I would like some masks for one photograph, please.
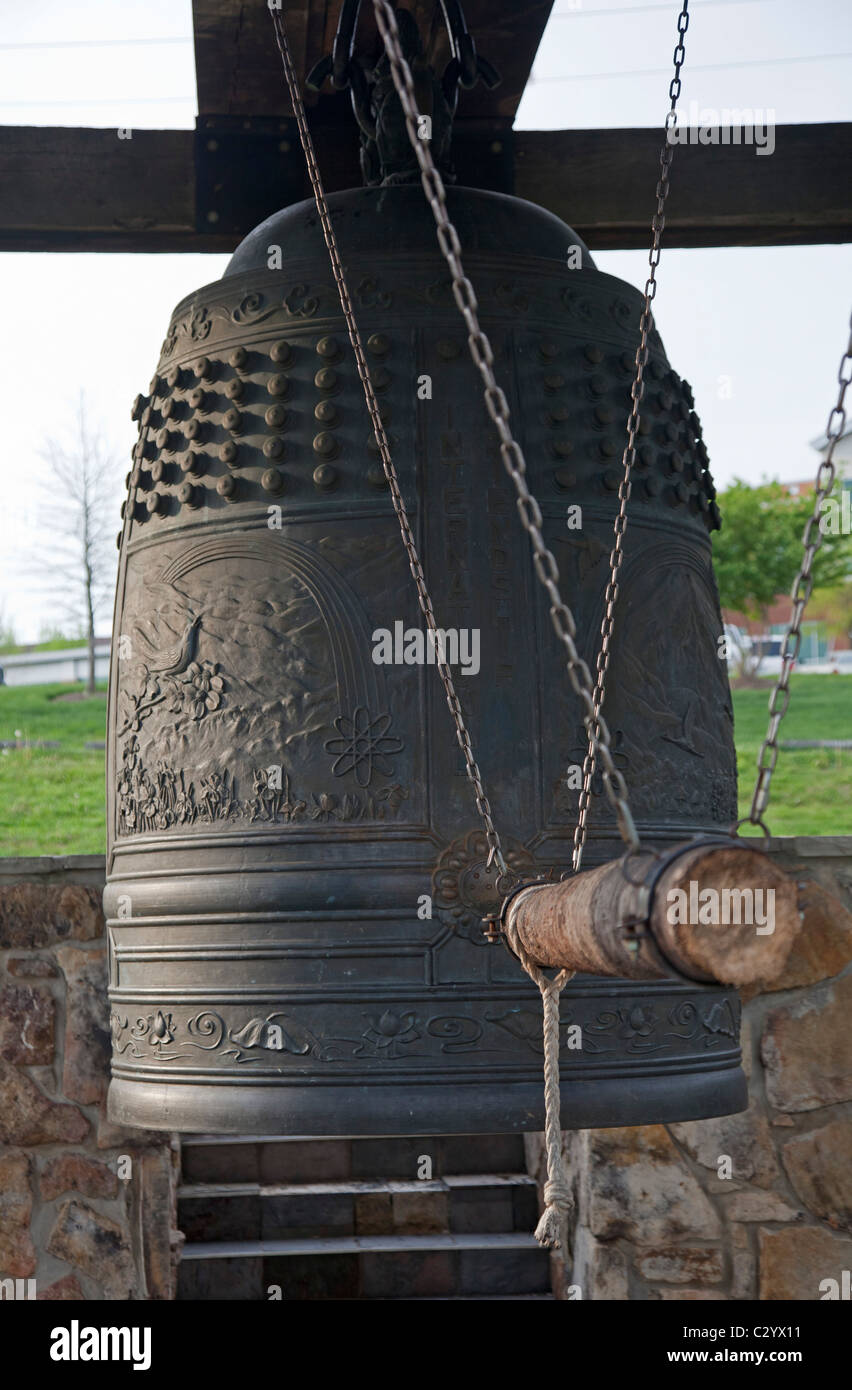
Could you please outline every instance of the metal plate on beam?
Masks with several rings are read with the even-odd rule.
[[[195,143],[196,203],[196,227],[198,231],[242,236],[283,206],[299,200],[304,196],[304,167],[295,119],[278,117],[204,116],[198,118]]]

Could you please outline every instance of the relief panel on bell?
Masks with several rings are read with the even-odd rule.
[[[278,532],[262,528],[151,548],[132,556],[117,656],[117,832],[120,836],[239,823],[268,826],[420,823],[424,817],[419,684],[373,661],[373,632],[378,614],[416,607],[405,580],[408,571],[391,516],[384,523],[352,521],[346,528],[290,527]]]
[[[635,529],[622,566],[604,708],[615,766],[626,780],[634,813],[645,820],[698,825],[730,824],[736,813],[736,775],[731,704],[724,661],[719,658],[720,613],[707,543],[688,537],[662,537]],[[558,548],[566,591],[581,597],[576,610],[580,654],[594,671],[600,645],[609,550],[607,528],[597,524]],[[545,808],[549,823],[571,825],[577,818],[576,769],[582,766],[588,742],[577,699],[567,681],[555,681],[551,706],[561,737],[543,745]],[[599,766],[593,778],[590,824],[613,823]]]

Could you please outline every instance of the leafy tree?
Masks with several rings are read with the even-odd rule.
[[[777,482],[764,482],[756,488],[738,479],[718,497],[724,525],[714,534],[713,558],[722,607],[768,623],[768,611],[779,596],[789,594],[802,560],[802,536],[813,507],[813,495],[792,496]],[[813,565],[814,588],[836,590],[852,573],[852,536],[824,534]],[[755,660],[746,652],[740,652],[740,675],[755,674],[760,665],[760,653]]]
[[[834,635],[842,635],[852,640],[852,574],[831,589],[820,592],[816,597],[824,614],[828,631]]]

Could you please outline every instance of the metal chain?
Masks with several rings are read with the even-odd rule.
[[[823,503],[833,489],[836,473],[833,457],[836,444],[845,432],[847,419],[844,402],[847,388],[852,384],[852,318],[850,318],[850,337],[838,370],[839,392],[837,402],[830,412],[826,429],[827,452],[816,473],[813,511],[806,523],[802,539],[804,553],[802,563],[791,591],[792,611],[783,646],[781,671],[769,701],[769,720],[767,734],[761,748],[757,763],[758,771],[749,814],[735,823],[734,832],[744,823],[755,824],[768,838],[769,832],[762,818],[769,801],[771,779],[778,759],[778,732],[790,702],[789,678],[799,654],[802,639],[801,624],[805,608],[813,588],[812,568],[815,554],[822,544],[823,536],[820,524]]]
[[[541,532],[542,516],[539,505],[527,486],[525,457],[511,430],[509,405],[494,376],[492,347],[478,320],[478,301],[461,261],[461,247],[455,227],[448,216],[444,184],[433,160],[428,142],[418,137],[418,112],[411,73],[402,51],[394,11],[386,0],[373,0],[378,27],[382,36],[413,149],[420,166],[423,187],[434,214],[438,241],[451,272],[454,297],[469,330],[468,342],[472,358],[485,384],[485,404],[499,434],[501,459],[517,490],[519,515],[531,541],[536,574],[551,600],[550,617],[557,635],[566,649],[569,680],[584,706],[584,722],[594,751],[601,764],[607,796],[614,810],[623,841],[635,851],[640,844],[629,805],[626,784],[612,757],[610,732],[599,710],[595,710],[591,672],[576,650],[576,621],[558,592],[559,572],[555,558],[544,542]]]
[[[669,191],[669,179],[674,150],[671,134],[677,124],[677,104],[681,91],[681,70],[685,57],[684,37],[689,23],[688,0],[683,0],[683,6],[677,22],[678,40],[673,57],[675,72],[669,87],[670,107],[665,120],[663,146],[660,155],[661,172],[656,187],[657,206],[652,221],[652,241],[649,257],[650,272],[644,286],[644,300],[640,321],[640,339],[635,358],[635,373],[631,388],[631,408],[627,426],[627,439],[623,455],[623,473],[618,492],[619,507],[614,526],[614,543],[610,558],[610,573],[605,595],[605,610],[601,626],[601,646],[597,656],[594,701],[595,728],[597,729],[604,700],[614,626],[614,611],[619,592],[618,578],[623,560],[623,544],[627,521],[627,506],[632,490],[632,472],[634,464],[641,403],[645,390],[644,374],[648,359],[648,338],[653,325],[652,303],[657,292],[656,271],[660,259],[662,234],[665,224],[664,210]],[[579,797],[578,820],[574,835],[572,868],[575,874],[580,871],[587,834],[592,782],[596,764],[594,739],[590,738],[583,766],[583,782]]]
[[[390,489],[421,610],[432,635],[439,632],[425,578],[376,397],[345,277],[290,51],[282,11],[272,8],[271,15],[310,180],[337,289],[383,468]],[[473,785],[477,809],[483,822],[489,850],[487,865],[495,864],[503,881],[510,877],[499,836],[493,822],[490,806],[448,663],[443,658],[443,643],[436,639],[436,663],[456,729],[456,736],[464,758],[468,777]]]

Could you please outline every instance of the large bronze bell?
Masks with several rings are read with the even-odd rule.
[[[422,621],[312,202],[274,215],[242,241],[223,276],[176,307],[149,395],[136,403],[141,437],[125,510],[113,652],[108,750],[108,885],[113,1053],[110,1113],[120,1123],[178,1130],[305,1135],[416,1134],[541,1129],[543,1114],[540,996],[511,954],[483,937],[482,918],[496,904],[495,881],[442,688],[422,640]],[[524,877],[569,867],[578,793],[565,769],[583,762],[587,737],[542,597],[421,187],[405,183],[332,195],[333,221],[439,624],[460,637],[454,674],[511,868]],[[458,187],[447,196],[545,522],[589,666],[597,653],[641,302],[634,288],[597,271],[585,246],[556,216],[514,198]],[[719,520],[692,395],[653,335],[605,713],[644,845],[658,847],[729,824],[737,812],[732,720],[708,532]],[[736,993],[673,981],[647,985],[578,976],[563,993],[562,1124],[571,1128],[694,1119],[743,1107]],[[616,856],[621,848],[614,820],[596,784],[585,867]],[[568,1046],[568,1025],[582,1024],[582,1050]]]

